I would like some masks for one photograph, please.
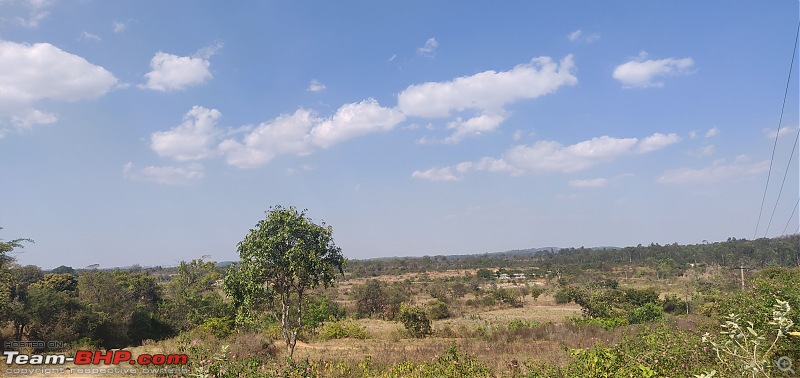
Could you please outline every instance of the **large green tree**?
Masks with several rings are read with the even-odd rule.
[[[306,210],[298,211],[295,207],[285,208],[276,205],[266,212],[266,218],[260,221],[237,246],[241,263],[229,270],[224,282],[225,290],[232,299],[238,313],[237,320],[241,320],[243,314],[263,303],[280,323],[289,356],[292,357],[297,340],[297,336],[303,325],[304,302],[310,290],[320,285],[327,287],[333,283],[338,273],[343,275],[343,267],[346,261],[339,248],[333,243],[332,228],[324,223],[316,224],[306,216]]]

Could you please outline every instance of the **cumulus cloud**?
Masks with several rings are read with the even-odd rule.
[[[446,167],[442,168],[433,168],[423,171],[415,171],[411,174],[413,178],[423,179],[433,181],[457,181],[460,179],[454,175],[450,167]]]
[[[639,144],[639,152],[645,153],[656,150],[661,149],[671,144],[676,143],[680,141],[680,137],[676,134],[672,133],[667,135],[656,133],[642,140]]]
[[[150,146],[160,156],[169,157],[178,161],[187,161],[219,156],[224,156],[228,164],[241,168],[252,168],[266,164],[279,155],[291,154],[300,156],[309,154],[317,148],[325,148],[365,134],[390,130],[405,119],[404,115],[395,109],[382,107],[372,98],[361,102],[346,104],[339,108],[335,114],[328,118],[320,118],[313,111],[301,108],[290,114],[284,114],[271,121],[262,123],[256,126],[243,126],[238,128],[223,130],[216,126],[221,114],[218,110],[195,106],[184,116],[182,123],[169,130],[152,133]],[[234,136],[243,133],[242,137]]]
[[[133,163],[129,162],[123,166],[123,176],[127,179],[141,181],[149,181],[169,185],[184,185],[204,178],[204,167],[196,162],[182,167],[170,166],[148,166],[140,169],[136,169]]]
[[[719,135],[720,131],[717,127],[712,127],[714,128],[709,129],[705,135],[706,138],[710,138]]]
[[[179,56],[158,51],[150,62],[151,71],[146,74],[147,83],[141,86],[143,88],[165,92],[166,91],[180,91],[184,90],[188,87],[201,84],[211,79],[212,75],[209,70],[210,64],[208,59],[216,53],[222,47],[222,43],[202,49],[192,56]]]
[[[320,121],[310,110],[299,109],[292,115],[282,115],[272,121],[259,124],[240,141],[233,139],[225,139],[219,146],[219,151],[225,155],[228,164],[241,168],[252,168],[266,164],[276,156],[286,154],[306,155],[312,151],[309,134],[312,127]]]
[[[409,86],[398,95],[398,107],[405,115],[429,118],[442,118],[450,116],[453,111],[462,111],[466,109],[477,110],[481,112],[490,111],[498,113],[507,105],[521,99],[532,99],[552,92],[565,85],[573,85],[577,83],[572,55],[568,55],[558,64],[548,57],[534,58],[530,63],[518,65],[509,71],[496,72],[492,70],[483,72],[470,76],[460,77],[448,82],[430,82]]]
[[[584,179],[570,180],[568,183],[569,186],[577,188],[597,188],[607,186],[610,180],[603,178],[598,178],[596,179]]]
[[[424,46],[417,49],[417,53],[422,56],[432,56],[437,48],[438,48],[438,43],[436,39],[434,38],[429,38],[424,45]]]
[[[208,157],[212,154],[214,148],[213,144],[219,134],[215,126],[222,113],[215,109],[208,109],[199,106],[195,106],[184,115],[182,123],[168,131],[151,133],[151,148],[160,156],[170,157],[180,161],[196,160]]]
[[[769,169],[769,161],[765,160],[760,162],[750,163],[747,157],[741,156],[736,158],[734,162],[728,163],[723,159],[719,159],[709,166],[701,168],[691,168],[687,167],[666,171],[656,181],[662,184],[683,185],[712,184],[727,181],[741,181],[752,179],[765,172]]]
[[[381,107],[375,99],[370,99],[357,103],[345,104],[329,119],[323,121],[314,127],[310,134],[312,142],[316,145],[324,148],[355,137],[374,132],[390,130],[405,119],[405,115],[394,109]]]
[[[57,116],[34,108],[36,104],[40,100],[75,101],[93,99],[103,96],[117,84],[117,79],[102,67],[91,64],[83,58],[69,53],[47,43],[23,44],[0,40],[0,118],[9,117],[17,126],[28,127],[35,124],[52,123],[57,120]]]
[[[513,175],[556,173],[572,173],[582,171],[602,163],[610,162],[621,156],[648,153],[662,148],[677,141],[668,136],[658,133],[641,140],[637,138],[615,138],[607,136],[597,137],[567,146],[555,141],[539,141],[531,145],[518,145],[511,148],[499,157],[484,157],[474,162],[463,162],[455,166],[459,174],[471,171],[503,172]],[[437,171],[451,172],[450,167],[436,168]],[[670,144],[664,141],[670,139]]]
[[[616,67],[612,76],[623,84],[623,88],[635,88],[664,87],[663,81],[657,81],[657,78],[671,76],[686,75],[691,73],[691,69],[694,65],[693,58],[671,58],[656,60],[646,60],[647,54],[643,52],[634,60],[622,64]]]
[[[324,91],[326,88],[326,86],[317,80],[315,79],[313,80],[311,80],[311,81],[308,88],[307,87],[307,91],[316,93]]]
[[[487,112],[478,116],[466,120],[466,121],[459,117],[459,118],[447,124],[447,129],[451,129],[455,130],[452,135],[444,139],[444,143],[453,144],[457,143],[466,137],[475,136],[490,132],[498,128],[505,119],[504,114],[499,114]]]

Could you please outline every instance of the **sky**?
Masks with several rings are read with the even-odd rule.
[[[441,1],[108,1],[0,0],[0,228],[1,239],[32,238],[15,256],[20,264],[56,267],[171,265],[203,256],[216,261],[237,260],[236,246],[272,205],[297,206],[316,222],[331,225],[335,242],[348,258],[466,254],[539,247],[620,246],[701,242],[791,234],[798,231],[798,123],[798,63],[789,74],[798,26],[798,1],[632,1],[445,2]]]

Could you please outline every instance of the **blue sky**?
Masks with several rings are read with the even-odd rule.
[[[17,258],[22,264],[83,266],[168,265],[206,255],[217,261],[237,259],[236,245],[271,205],[307,207],[309,217],[333,225],[335,241],[349,258],[474,253],[544,246],[583,246],[692,243],[797,232],[798,156],[789,159],[798,131],[798,82],[795,64],[761,220],[756,230],[798,24],[798,1],[753,2],[735,1],[608,2],[582,1],[484,3],[411,1],[285,2],[96,1],[0,0],[0,174],[0,238],[34,238]],[[788,166],[788,174],[779,202],[778,191]]]

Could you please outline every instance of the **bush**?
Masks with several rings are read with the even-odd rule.
[[[340,321],[326,322],[321,325],[318,335],[321,340],[327,340],[348,338],[361,339],[367,339],[366,328],[353,320],[338,320]]]
[[[430,304],[428,310],[428,314],[432,320],[436,320],[449,318],[451,315],[448,304],[440,300],[437,300]]]
[[[655,321],[663,318],[663,311],[662,306],[655,303],[647,303],[644,305],[636,308],[630,311],[627,315],[627,319],[630,324],[638,324]]]
[[[402,302],[400,310],[399,319],[411,336],[418,338],[423,338],[432,333],[431,321],[423,310],[416,306],[403,303]]]
[[[216,337],[221,339],[226,337],[232,333],[233,329],[234,323],[232,319],[228,317],[224,317],[222,318],[210,318],[206,320],[203,324],[199,326],[202,329],[207,331]]]
[[[416,363],[409,361],[402,362],[394,365],[388,370],[379,375],[380,377],[393,378],[397,377],[412,378],[444,377],[449,378],[476,377],[487,377],[492,376],[491,370],[474,356],[461,352],[455,344],[451,344],[447,351],[440,356],[438,355],[433,356],[430,361],[420,363]]]

